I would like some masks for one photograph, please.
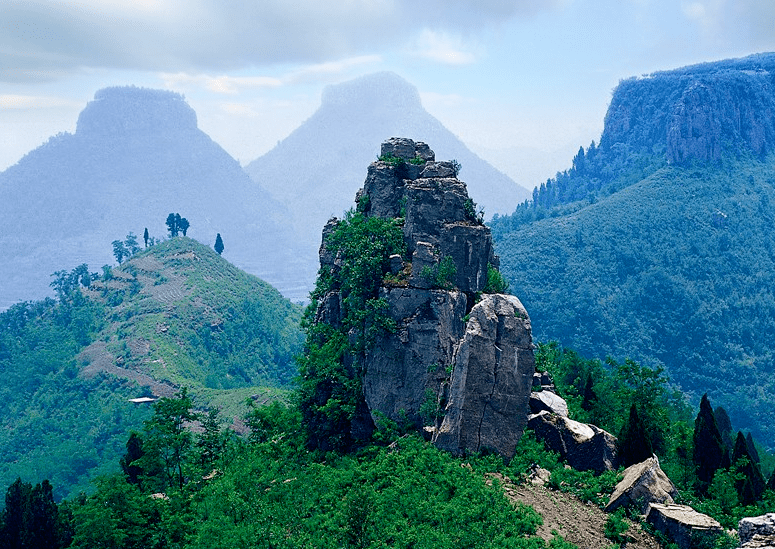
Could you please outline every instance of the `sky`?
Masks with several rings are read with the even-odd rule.
[[[311,116],[318,107],[324,87],[378,71],[393,71],[418,87],[425,108],[477,153],[528,189],[569,166],[577,149],[599,139],[611,93],[620,80],[657,71],[766,51],[775,51],[775,1],[766,0],[442,0],[147,0],[0,0],[0,171],[59,132],[75,132],[78,114],[101,88],[125,84],[182,92],[197,114],[199,127],[244,165],[259,157]]]

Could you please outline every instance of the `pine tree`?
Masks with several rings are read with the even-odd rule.
[[[749,453],[746,438],[741,432],[738,432],[732,459],[732,464],[743,477],[735,481],[735,485],[740,501],[743,505],[749,505],[761,499],[765,486],[765,482],[762,474],[758,466],[753,460]]]
[[[643,422],[638,413],[634,402],[631,406],[627,425],[623,429],[619,438],[619,452],[622,463],[625,467],[642,462],[652,457],[653,451],[650,441]]]
[[[221,255],[224,249],[224,245],[220,234],[219,232],[216,237],[216,240],[214,246],[214,250],[220,255]]]
[[[583,398],[581,406],[585,411],[590,411],[597,400],[597,396],[594,390],[593,385],[593,381],[591,373],[588,372],[583,394]]]
[[[716,471],[720,467],[723,456],[723,445],[712,407],[705,393],[701,400],[699,412],[695,421],[695,426],[693,438],[694,447],[693,454],[693,461],[697,469],[698,490],[702,495],[706,492]]]
[[[190,225],[189,221],[184,217],[180,217],[178,220],[178,227],[181,232],[182,232],[183,236],[186,236],[187,232],[188,228],[189,230]]]
[[[753,463],[760,464],[761,460],[757,450],[756,449],[751,433],[749,432],[746,436],[746,444],[748,452],[753,462]]]
[[[138,485],[143,471],[142,469],[136,462],[142,458],[145,452],[143,450],[143,443],[142,439],[138,433],[132,432],[126,444],[127,453],[120,459],[120,465],[124,473],[127,477],[127,481],[132,484]]]
[[[719,431],[721,435],[724,446],[729,449],[730,454],[733,450],[734,446],[734,441],[732,437],[733,432],[731,420],[726,410],[723,407],[719,406],[714,409],[714,414]]]
[[[147,226],[144,230],[143,239],[144,237],[144,242],[146,249],[148,246],[149,236],[149,232]]]

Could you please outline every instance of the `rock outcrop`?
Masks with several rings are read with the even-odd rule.
[[[567,403],[563,398],[548,390],[534,391],[530,394],[529,406],[532,414],[537,414],[543,411],[554,413],[567,418],[569,414]]]
[[[616,437],[594,425],[581,423],[548,411],[543,411],[528,418],[528,426],[549,449],[558,453],[562,459],[566,459],[569,465],[578,470],[589,470],[599,473],[608,470],[615,470],[618,466],[618,460],[616,450]]]
[[[678,545],[679,549],[689,549],[694,546],[699,546],[701,538],[710,538],[706,546],[712,546],[710,541],[722,533],[722,527],[716,520],[685,505],[651,503],[647,509],[646,520],[658,531],[664,534]]]
[[[618,483],[605,508],[606,512],[612,512],[621,507],[636,507],[640,513],[645,514],[650,503],[670,504],[674,503],[674,499],[677,495],[677,489],[661,468],[657,457],[655,456],[645,461],[631,466],[625,469],[622,480]]]
[[[489,448],[510,459],[525,426],[534,364],[530,319],[520,301],[512,295],[482,294],[488,281],[488,269],[498,268],[489,228],[482,223],[464,183],[457,179],[458,166],[453,162],[438,162],[427,144],[396,137],[382,144],[380,159],[369,166],[367,179],[355,198],[360,212],[367,217],[401,219],[406,253],[389,257],[390,274],[378,291],[396,328],[394,332],[382,332],[360,358],[365,406],[375,424],[383,416],[397,422],[410,422],[427,432],[436,445],[457,454]],[[342,323],[342,299],[336,287],[319,299],[316,320],[337,327]],[[340,267],[337,252],[326,245],[327,235],[337,228],[336,218],[325,226],[320,254],[321,272],[334,272]]]
[[[748,517],[744,518],[739,522],[738,531],[742,549],[771,549],[775,548],[775,513],[767,513],[767,514],[755,517]]]

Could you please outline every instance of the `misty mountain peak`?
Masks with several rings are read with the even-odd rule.
[[[343,83],[326,87],[322,95],[322,108],[346,109],[395,112],[395,110],[412,111],[422,109],[421,100],[417,88],[395,73],[391,72],[379,72],[360,77]]]
[[[96,92],[94,100],[89,102],[78,118],[76,133],[83,136],[114,136],[130,133],[162,132],[166,133],[197,130],[197,120],[195,112],[186,102],[182,95],[171,91],[150,89],[132,86],[105,88]]]

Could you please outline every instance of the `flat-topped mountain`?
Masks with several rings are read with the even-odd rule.
[[[698,65],[623,81],[614,92],[600,144],[579,151],[572,168],[534,189],[533,200],[520,205],[514,214],[492,221],[495,246],[501,258],[501,267],[531,313],[538,339],[555,339],[589,356],[627,358],[665,367],[672,380],[696,399],[705,392],[728,410],[734,423],[752,431],[759,440],[773,440],[775,392],[771,383],[771,342],[775,329],[775,252],[772,227],[775,211],[775,54],[761,54],[740,59]]]
[[[146,226],[153,237],[160,238],[166,235],[165,221],[169,212],[178,212],[190,221],[188,235],[212,247],[218,232],[223,236],[226,257],[244,269],[277,285],[294,299],[306,298],[305,278],[300,272],[284,208],[245,174],[238,163],[196,126],[196,115],[178,93],[129,87],[100,90],[80,115],[75,134],[59,134],[0,174],[0,273],[0,310],[19,300],[42,298],[50,292],[51,273],[87,262],[93,270],[114,262],[110,243],[132,232],[141,239]]]

